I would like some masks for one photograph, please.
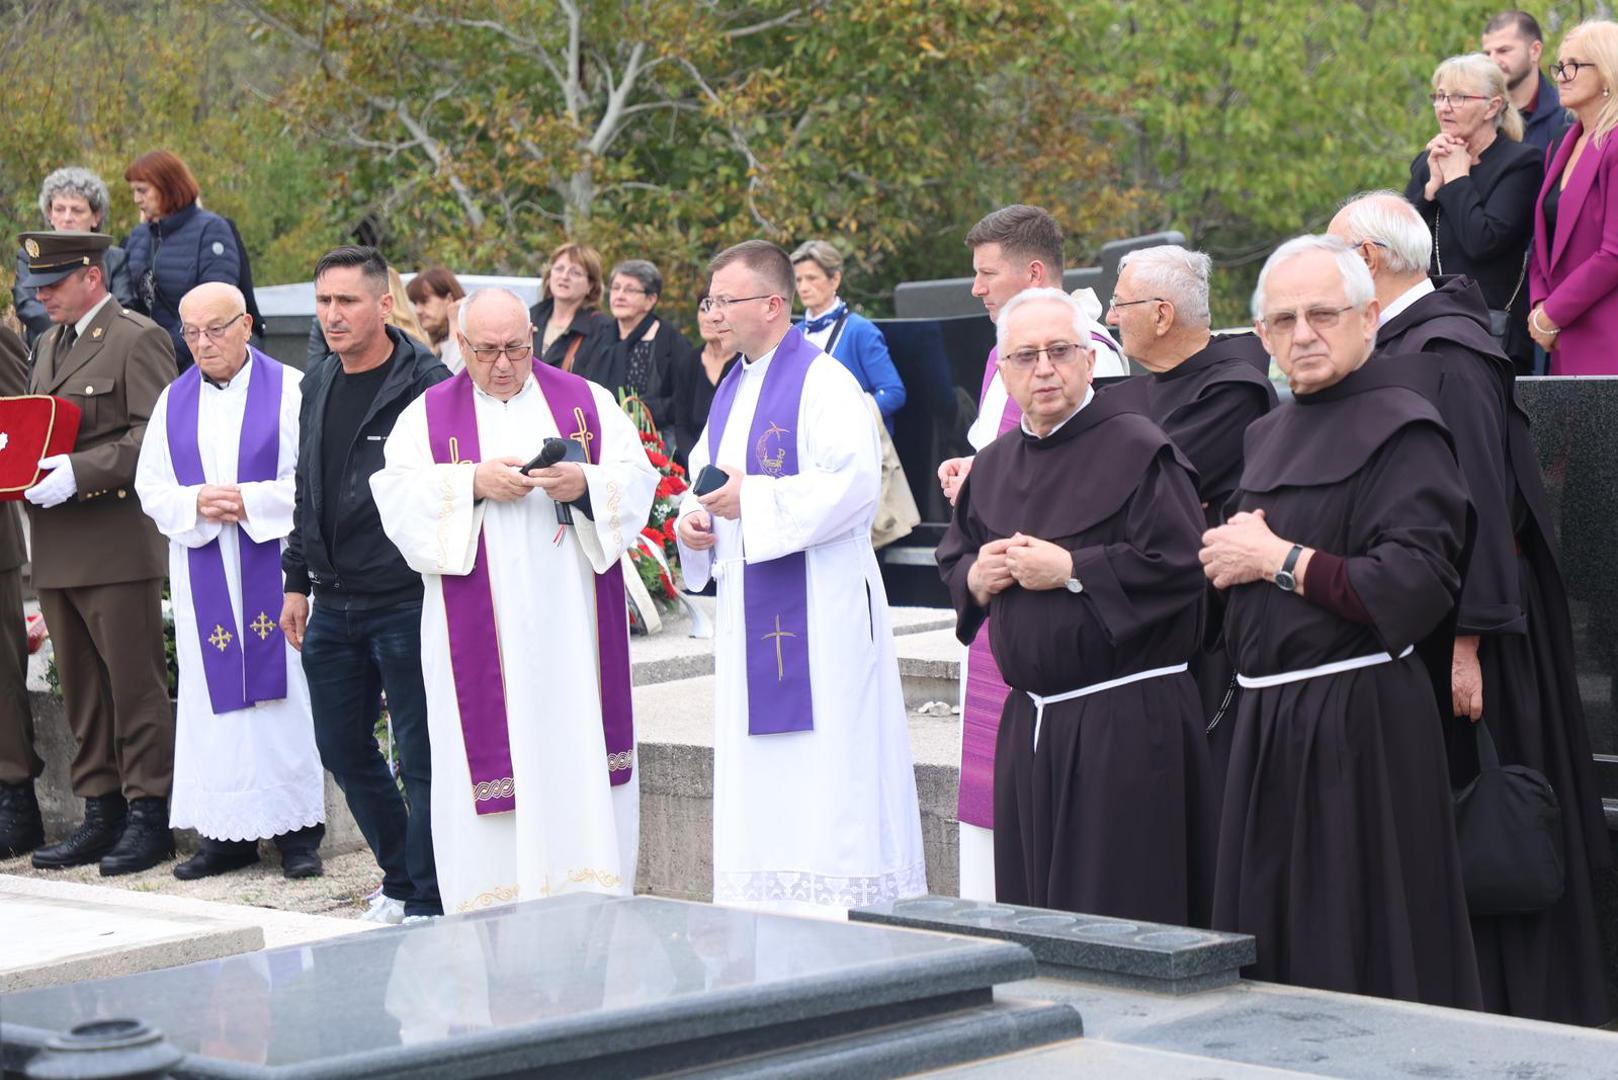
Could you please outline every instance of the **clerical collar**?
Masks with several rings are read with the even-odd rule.
[[[485,391],[474,380],[473,385],[474,394],[496,404],[509,405],[528,394],[531,388],[537,386],[537,381],[530,370],[526,375],[517,392],[510,398],[504,401]]]
[[[112,294],[108,293],[75,323],[75,338],[82,337],[91,323],[107,303],[113,299]]]
[[[750,359],[743,355],[743,369],[745,374],[763,369],[773,357],[780,347],[780,341],[757,359]]]
[[[1076,409],[1066,418],[1055,425],[1049,432],[1042,436],[1034,433],[1029,424],[1025,413],[1020,422],[1023,433],[1034,439],[1047,439],[1053,436],[1090,404],[1095,395],[1094,384],[1087,387],[1086,393]]]
[[[232,378],[223,381],[215,379],[199,369],[203,381],[210,386],[220,390],[227,390],[230,386],[245,381],[244,377],[249,373],[252,360],[250,349],[243,364]]]
[[[1435,291],[1432,281],[1424,275],[1420,281],[1391,302],[1380,314],[1378,326],[1383,326],[1423,297]]]

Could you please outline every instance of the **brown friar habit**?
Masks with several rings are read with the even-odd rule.
[[[1192,470],[1156,424],[1102,394],[1043,440],[1014,429],[979,452],[937,556],[958,613],[958,638],[969,643],[987,615],[994,657],[1012,690],[1003,709],[996,743],[994,796],[996,893],[1000,901],[1177,924],[1207,925],[1214,822],[1210,770],[1196,688],[1185,671],[1138,681],[1044,707],[1037,749],[1033,745],[1036,708],[1028,693],[1055,695],[1188,661],[1198,642],[1204,586],[1197,554],[1203,520]],[[1069,550],[1083,591],[1009,589],[993,597],[987,610],[977,605],[966,584],[981,545],[1022,532]]]
[[[1243,691],[1237,714],[1219,833],[1213,926],[1256,935],[1259,960],[1245,972],[1253,978],[1451,1006],[1481,1007],[1481,996],[1461,877],[1441,725],[1429,677],[1417,655],[1357,669]],[[1225,632],[1236,668],[1244,676],[1273,676],[1384,652],[1395,656],[1432,634],[1450,635],[1470,522],[1466,490],[1446,429],[1430,402],[1398,380],[1400,357],[1377,356],[1335,385],[1282,405],[1249,427],[1243,476],[1231,512],[1263,509],[1274,534],[1345,560],[1347,581],[1370,623],[1359,622],[1262,580],[1228,589]],[[1307,573],[1325,575],[1318,559]]]
[[[1209,528],[1223,522],[1226,503],[1241,477],[1244,435],[1249,424],[1270,411],[1277,402],[1276,390],[1266,375],[1270,358],[1256,333],[1214,335],[1206,347],[1169,371],[1128,377],[1105,390],[1158,423],[1198,473],[1198,492]],[[1217,797],[1227,767],[1236,694],[1231,667],[1222,637],[1223,597],[1210,586],[1202,645],[1192,660],[1192,672],[1201,696],[1212,758]]]
[[[1377,345],[1421,364],[1428,376],[1425,389],[1454,436],[1458,457],[1477,512],[1478,532],[1463,584],[1456,633],[1479,635],[1485,719],[1504,765],[1524,764],[1546,775],[1561,803],[1567,887],[1560,901],[1539,914],[1475,917],[1472,923],[1486,1008],[1515,1016],[1588,1025],[1603,1025],[1610,1015],[1602,970],[1602,951],[1590,869],[1610,865],[1610,854],[1575,670],[1575,652],[1564,584],[1557,562],[1548,502],[1526,418],[1515,403],[1511,365],[1490,334],[1484,298],[1468,278],[1448,278],[1381,328]],[[1451,719],[1449,682],[1442,677],[1437,688],[1446,722],[1452,783],[1462,786],[1478,772],[1474,728],[1464,720]]]

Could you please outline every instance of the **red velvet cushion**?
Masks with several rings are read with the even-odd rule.
[[[81,418],[80,408],[65,400],[45,395],[28,395],[16,397],[0,397],[0,501],[14,501],[22,498],[22,492],[40,481],[46,473],[37,467],[40,458],[72,452]]]

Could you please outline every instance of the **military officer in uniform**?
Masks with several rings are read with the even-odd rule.
[[[142,511],[133,486],[141,440],[160,391],[178,375],[169,333],[150,320],[124,308],[107,290],[103,258],[112,238],[98,233],[24,233],[19,238],[30,262],[27,279],[55,325],[36,342],[30,392],[60,396],[83,411],[73,452],[40,460],[45,477],[25,491],[32,527],[32,580],[51,634],[68,720],[78,745],[71,767],[72,789],[86,801],[85,819],[68,838],[33,852],[34,867],[61,868],[98,862],[103,876],[147,869],[174,855],[167,808],[173,762],[174,722],[168,695],[160,603],[167,556],[166,542]]]
[[[34,747],[32,718],[25,686],[27,654],[22,610],[21,565],[27,560],[17,505],[0,501],[0,859],[12,858],[33,850],[43,842],[42,825],[32,783],[44,767]],[[0,324],[0,398],[25,394],[28,380],[28,349],[19,335]]]

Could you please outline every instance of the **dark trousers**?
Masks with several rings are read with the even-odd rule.
[[[175,728],[174,715],[169,697],[161,609],[162,578],[37,591],[52,640],[68,723],[78,745],[70,768],[73,792],[83,798],[119,794],[131,799],[145,797],[167,798],[171,789]]]
[[[0,571],[0,784],[16,785],[29,783],[43,771],[43,764],[35,748],[33,722],[25,683],[27,661],[26,632],[22,612],[21,572],[19,567]],[[4,507],[0,507],[0,514],[9,513]]]
[[[431,767],[426,700],[420,661],[420,601],[371,610],[349,610],[315,601],[302,648],[302,662],[308,682],[316,740],[322,763],[343,790],[351,812],[384,874],[383,894],[404,903],[407,915],[442,913],[436,877],[430,817]],[[384,691],[392,719],[405,793],[402,797],[374,735]]]

